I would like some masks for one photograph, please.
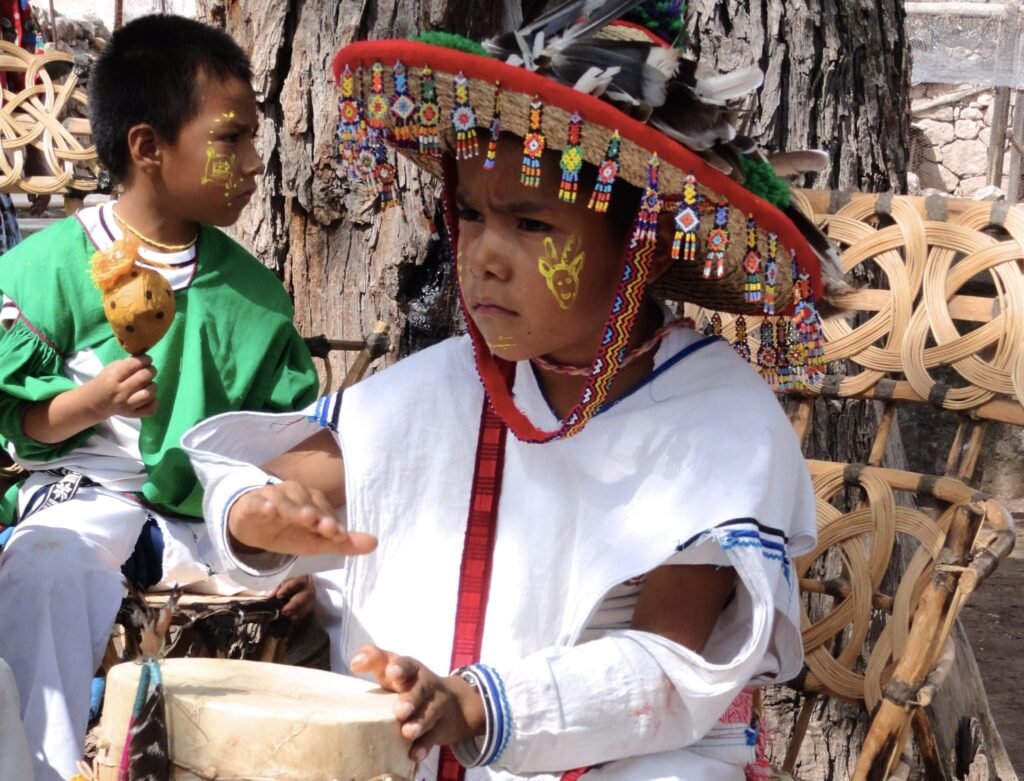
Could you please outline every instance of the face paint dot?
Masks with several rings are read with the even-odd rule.
[[[145,296],[146,300],[150,300],[154,297],[152,291],[146,291]]]
[[[112,301],[109,302],[109,308],[112,309],[116,309],[116,302],[112,300]]]
[[[165,315],[166,314],[162,311],[158,311],[155,315],[156,319],[160,320],[164,319]]]
[[[127,325],[125,330],[129,333],[134,333],[135,329],[133,325]]]

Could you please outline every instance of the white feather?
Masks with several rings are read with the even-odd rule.
[[[613,67],[605,69],[595,66],[589,69],[579,78],[574,86],[575,90],[579,91],[599,97],[605,93],[614,78],[622,69],[618,67]]]
[[[662,73],[666,79],[671,79],[677,74],[681,55],[679,51],[673,48],[658,46],[653,46],[650,51],[646,61],[647,65]]]
[[[782,177],[790,177],[823,170],[830,162],[829,154],[821,150],[801,150],[788,152],[775,153],[767,155],[767,159],[777,174]]]
[[[762,71],[756,66],[752,65],[732,72],[697,79],[694,91],[702,100],[717,104],[724,104],[729,101],[742,97],[756,90],[762,85],[764,77]]]

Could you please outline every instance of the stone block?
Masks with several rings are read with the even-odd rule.
[[[929,141],[934,145],[939,145],[948,143],[953,141],[955,137],[954,127],[952,123],[948,121],[940,121],[929,119],[922,119],[915,123],[921,130]]]
[[[959,187],[959,194],[964,197],[977,197],[980,199],[986,194],[981,192],[988,187],[986,175],[969,177],[961,180]]]
[[[956,121],[954,128],[955,137],[964,140],[972,140],[977,138],[981,127],[979,122],[968,119],[961,119]]]
[[[943,166],[955,173],[960,177],[968,177],[986,174],[988,149],[986,144],[979,139],[971,140],[957,140],[943,146],[941,152]]]
[[[938,122],[950,122],[954,121],[954,108],[950,105],[943,105],[921,113],[917,115],[922,121],[927,120],[932,120]]]
[[[984,119],[984,112],[979,108],[975,106],[964,106],[959,113],[959,118],[966,120],[980,121]]]

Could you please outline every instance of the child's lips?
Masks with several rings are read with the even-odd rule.
[[[503,306],[489,299],[480,299],[473,302],[470,307],[472,312],[476,315],[480,315],[494,317],[511,317],[516,315],[516,312]]]

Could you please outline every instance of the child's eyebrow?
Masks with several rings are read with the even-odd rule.
[[[534,214],[548,210],[547,204],[536,200],[526,199],[521,199],[517,200],[513,199],[500,199],[492,201],[492,207],[497,211],[518,214]]]
[[[224,131],[229,131],[250,130],[254,133],[258,130],[259,124],[258,122],[251,124],[236,118],[226,118],[217,123],[217,130]]]

